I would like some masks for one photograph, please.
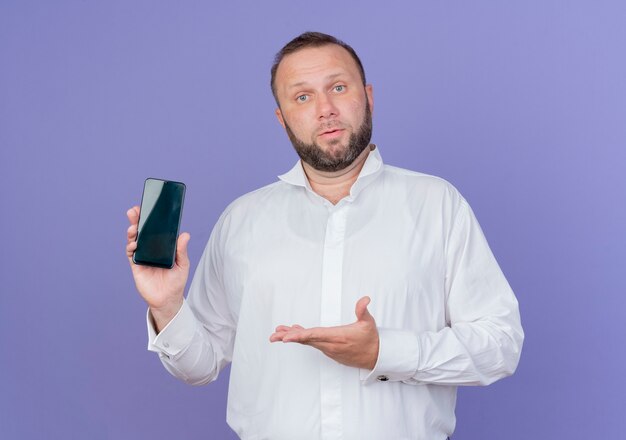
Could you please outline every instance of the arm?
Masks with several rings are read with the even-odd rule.
[[[140,208],[135,207],[127,212],[131,224],[128,230],[127,254],[137,289],[148,305],[147,322],[149,340],[148,347],[150,351],[157,352],[166,369],[172,374],[188,383],[196,385],[204,384],[216,379],[219,372],[231,359],[235,325],[230,315],[225,299],[221,275],[221,255],[218,249],[220,221],[213,232],[197,269],[186,301],[183,295],[189,269],[189,261],[186,250],[190,235],[184,233],[179,237],[175,265],[172,270],[135,265],[132,260],[132,255],[136,247],[137,222]]]
[[[461,198],[454,223],[446,244],[446,271],[445,284],[447,321],[448,326],[437,332],[414,333],[410,331],[395,329],[379,329],[380,347],[376,365],[372,371],[361,370],[361,378],[368,383],[381,376],[411,384],[426,383],[453,385],[486,385],[514,373],[519,361],[524,335],[521,325],[517,301],[509,285],[501,271],[467,202]]]
[[[221,220],[213,231],[197,268],[187,297],[178,314],[158,335],[148,319],[149,344],[147,349],[157,352],[165,368],[173,375],[192,385],[204,385],[217,379],[220,371],[231,361],[236,325],[228,305],[222,280],[222,259],[219,247]]]
[[[367,311],[368,298],[362,298],[357,304],[355,323],[337,327],[305,329],[298,325],[277,327],[275,333],[270,336],[270,341],[295,342],[312,346],[340,363],[360,369],[360,377],[366,383],[381,381],[401,381],[408,384],[429,383],[447,385],[486,385],[513,373],[518,363],[524,335],[521,326],[517,301],[489,248],[485,238],[467,202],[460,197],[457,212],[446,242],[446,270],[445,285],[447,326],[440,331],[419,333],[409,330],[376,327],[374,319]]]

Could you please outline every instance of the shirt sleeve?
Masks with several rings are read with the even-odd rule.
[[[231,362],[236,325],[224,293],[224,286],[222,276],[221,229],[222,217],[213,231],[197,268],[186,299],[178,313],[159,334],[157,334],[149,311],[147,316],[148,338],[148,350],[158,353],[160,359],[166,369],[174,376],[192,385],[203,385],[215,380],[224,366]]]
[[[425,383],[447,385],[487,385],[499,379],[513,374],[518,364],[524,337],[516,298],[494,257],[471,209],[462,197],[446,244],[445,263],[446,326],[439,331],[419,333],[401,329],[379,329],[379,357],[373,370],[361,370],[360,377],[365,384],[377,381],[400,381],[410,384]]]

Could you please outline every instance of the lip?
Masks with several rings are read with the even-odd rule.
[[[343,133],[344,129],[338,128],[334,129],[327,130],[318,135],[320,136],[318,137],[330,138],[334,137],[339,136]]]

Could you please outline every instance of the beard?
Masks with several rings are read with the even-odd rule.
[[[338,146],[339,141],[329,142],[332,147],[329,151],[325,151],[315,142],[309,144],[299,139],[293,132],[285,120],[285,129],[292,144],[299,157],[306,163],[316,170],[320,171],[329,172],[339,171],[344,169],[354,162],[354,161],[364,150],[370,143],[372,132],[372,118],[370,106],[366,100],[364,116],[360,125],[356,132],[351,133],[347,145]]]

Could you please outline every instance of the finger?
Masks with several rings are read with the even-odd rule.
[[[140,210],[139,206],[133,206],[133,207],[129,209],[126,213],[127,216],[131,225],[134,224],[138,224]]]
[[[304,327],[301,326],[297,324],[294,324],[292,327],[297,329],[304,330]]]
[[[286,331],[290,330],[292,327],[287,326],[283,325],[280,325],[275,328],[275,332]]]
[[[285,332],[284,333],[281,338],[282,342],[292,342],[305,343],[306,341],[306,335],[304,335],[302,331],[298,329],[294,330],[293,330]]]
[[[368,296],[364,296],[358,300],[355,309],[355,313],[358,321],[373,320],[372,316],[369,312],[367,308],[371,300]]]
[[[284,337],[287,333],[286,331],[282,331],[280,332],[276,332],[271,335],[270,336],[269,340],[271,341],[269,342],[275,342],[282,341]]]
[[[329,342],[334,340],[336,335],[336,328],[332,328],[316,327],[318,328],[304,329],[294,329],[287,333],[287,335],[283,338],[283,342],[297,342],[309,345],[309,344],[317,342]]]
[[[126,252],[128,257],[131,258],[137,247],[137,243],[133,241],[133,242],[128,243],[126,247]]]
[[[137,234],[138,227],[137,224],[132,224],[128,227],[127,232],[127,237],[129,242],[131,241],[135,241]]]
[[[190,239],[190,234],[185,232],[178,237],[177,243],[176,260],[176,264],[182,267],[189,266],[189,260],[187,252],[187,246]]]

